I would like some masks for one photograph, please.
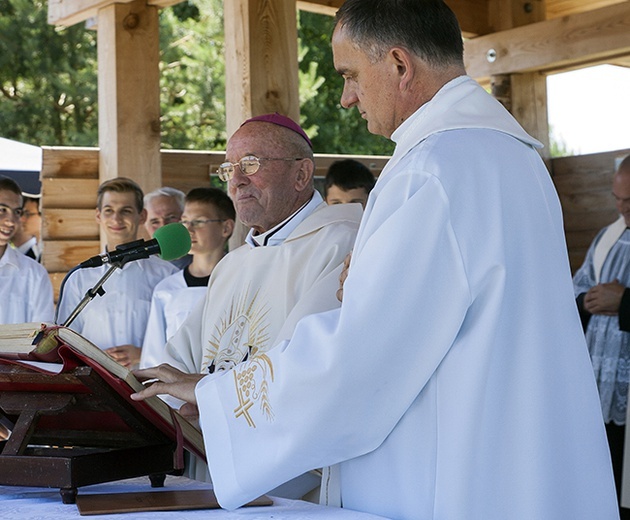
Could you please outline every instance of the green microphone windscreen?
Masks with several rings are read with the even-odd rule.
[[[160,252],[159,256],[163,259],[168,261],[180,258],[189,252],[191,245],[191,240],[190,235],[186,227],[180,223],[171,223],[158,228],[155,232],[153,237],[157,242],[160,248]]]

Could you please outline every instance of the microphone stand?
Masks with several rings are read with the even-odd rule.
[[[112,263],[107,271],[100,279],[94,287],[88,290],[83,298],[67,319],[62,326],[68,327],[70,324],[87,305],[91,301],[97,296],[104,296],[105,290],[101,287],[113,273],[115,269],[122,267],[121,263]]]

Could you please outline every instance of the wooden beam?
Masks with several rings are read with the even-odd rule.
[[[522,0],[488,0],[489,30],[484,33],[478,33],[477,36],[481,35],[510,29],[546,20],[546,12],[545,8],[549,0],[539,0],[535,2],[526,2]]]
[[[474,35],[485,34],[489,33],[491,29],[489,22],[490,21],[489,0],[445,0],[445,2],[455,14],[458,20],[462,32],[466,37]]]
[[[297,12],[295,0],[230,0],[224,2],[225,47],[226,73],[226,130],[229,138],[248,117],[276,111],[299,122],[299,96],[297,38]],[[241,245],[247,231],[239,221],[229,242],[230,249]]]
[[[296,3],[297,5],[297,9],[301,10],[330,16],[334,16],[339,7],[342,5],[344,0],[330,0],[308,1],[302,1],[298,0]]]
[[[630,2],[623,3],[563,18],[548,20],[467,40],[465,44],[465,61],[468,74],[477,79],[483,79],[493,75],[537,71],[551,72],[574,66],[595,63],[630,54]]]
[[[547,116],[547,98],[546,77],[543,73],[535,73],[517,74],[511,74],[511,112],[527,132],[541,142],[544,148],[539,152],[549,166],[551,157],[549,134],[549,128]]]
[[[48,23],[52,25],[57,25],[70,26],[97,16],[99,10],[115,3],[120,4],[130,3],[135,0],[48,0]],[[162,8],[177,4],[185,0],[148,0],[146,3],[155,7]]]
[[[487,34],[490,30],[488,12],[488,0],[445,0],[446,2],[456,15],[459,21],[462,31],[466,35],[470,35]],[[345,0],[298,0],[296,3],[299,10],[307,11],[330,16],[334,16]]]
[[[546,18],[549,19],[575,14],[596,9],[619,3],[626,0],[547,0]]]

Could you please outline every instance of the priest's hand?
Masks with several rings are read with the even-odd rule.
[[[130,396],[133,400],[140,401],[152,396],[163,394],[167,394],[196,406],[195,388],[197,384],[204,376],[203,374],[191,374],[185,373],[167,364],[162,364],[156,367],[132,371],[141,382],[148,382],[145,389]]]
[[[343,286],[348,274],[352,253],[350,253],[344,258],[343,268],[339,278],[339,288],[336,293],[337,299],[341,302],[343,298]]]
[[[591,288],[586,294],[583,301],[585,310],[593,314],[608,315],[613,316],[618,314],[621,301],[623,294],[626,288],[616,280],[612,282],[599,284]]]
[[[140,361],[141,353],[141,348],[135,346],[130,344],[125,344],[105,349],[105,352],[112,358],[120,364],[130,369],[138,365]]]

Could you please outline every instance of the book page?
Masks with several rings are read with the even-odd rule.
[[[105,371],[122,380],[135,392],[141,391],[146,387],[134,376],[132,372],[115,361],[102,350],[74,331],[66,327],[61,327],[55,331],[61,340],[71,349],[76,352],[93,368],[102,367]],[[168,424],[172,429],[177,429],[174,420],[181,428],[184,438],[190,444],[186,447],[205,460],[205,450],[203,442],[203,437],[199,429],[170,407],[158,397],[150,397],[144,401],[134,405],[140,410],[147,406],[157,413],[164,423]]]

